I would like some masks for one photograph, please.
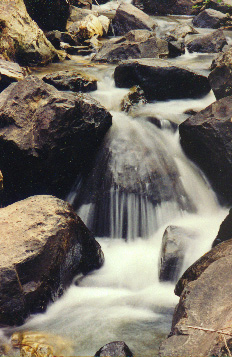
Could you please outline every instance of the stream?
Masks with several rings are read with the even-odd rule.
[[[67,338],[70,345],[64,356],[93,356],[100,347],[110,341],[124,340],[136,357],[156,357],[161,342],[170,331],[173,311],[179,299],[174,294],[174,284],[168,282],[160,283],[158,277],[158,270],[162,237],[166,228],[171,225],[181,227],[194,233],[189,239],[180,276],[196,259],[209,250],[227,210],[219,206],[216,197],[203,173],[186,157],[181,148],[179,141],[178,125],[189,116],[184,112],[191,110],[199,111],[212,103],[215,99],[212,92],[200,99],[170,100],[139,105],[128,114],[120,110],[120,103],[129,90],[115,87],[113,77],[114,66],[91,63],[88,57],[73,56],[71,61],[50,65],[45,69],[36,71],[39,76],[47,72],[64,69],[77,69],[92,74],[98,78],[98,89],[90,94],[111,112],[113,119],[113,124],[106,136],[103,144],[98,153],[92,169],[87,175],[78,177],[67,198],[73,205],[84,222],[94,233],[101,246],[105,256],[105,263],[102,268],[83,278],[77,277],[63,296],[49,307],[45,313],[32,316],[19,328],[2,331],[8,335],[16,331],[43,331]],[[186,65],[194,69],[199,69],[207,74],[213,55],[187,53],[180,57],[172,59],[173,63]],[[171,22],[176,21],[174,17],[158,19],[159,25],[165,27]],[[159,128],[153,122],[159,122]]]

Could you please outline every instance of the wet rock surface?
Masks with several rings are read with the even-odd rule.
[[[16,84],[11,84],[0,96],[0,150],[1,154],[0,165],[3,175],[8,177],[5,187],[3,202],[13,202],[18,199],[37,193],[52,193],[62,197],[72,184],[82,166],[86,167],[93,154],[111,125],[111,115],[97,102],[86,94],[59,91],[52,86],[33,76],[30,76]]]
[[[131,88],[129,92],[123,99],[121,103],[121,110],[127,112],[129,112],[133,110],[134,106],[136,106],[139,104],[146,104],[147,102],[142,89],[138,86],[135,86]]]
[[[175,226],[168,226],[165,231],[162,239],[162,243],[160,255],[159,270],[159,277],[160,281],[169,281],[176,282],[181,272],[183,265],[186,249],[189,244],[189,239],[194,238],[194,233],[188,230],[181,227]]]
[[[190,53],[194,52],[207,53],[217,53],[222,51],[224,46],[228,44],[225,36],[222,30],[217,30],[212,33],[195,39],[187,43],[187,48]]]
[[[231,123],[232,112],[231,108],[232,102],[232,97],[230,96],[215,102],[195,115],[191,117],[181,124],[179,128],[182,146],[187,155],[205,172],[213,187],[216,191],[220,200],[225,203],[231,204],[232,200],[232,194],[231,179],[232,171],[231,167],[232,155],[231,156],[232,150],[231,146],[232,140],[231,136],[232,134],[232,121]]]
[[[0,22],[1,26],[0,37],[0,51],[6,59],[18,62],[21,66],[28,66],[45,65],[59,57],[56,50],[46,38],[42,31],[35,22],[31,19],[26,10],[23,0],[10,0],[8,1],[4,0],[0,2]]]
[[[230,297],[232,292],[232,280],[231,239],[230,241],[222,243],[201,258],[186,271],[177,286],[176,291],[178,295],[181,293],[179,303],[176,308],[174,313],[170,337],[163,342],[160,348],[160,356],[191,356],[195,357],[200,356],[222,356],[223,349],[225,353],[226,340],[230,340],[229,336],[224,335],[225,339],[221,338],[217,332],[209,332],[206,330],[221,331],[226,330],[230,324],[232,316],[231,311],[231,301]]]
[[[118,38],[114,38],[106,42],[101,48],[97,54],[93,57],[93,61],[102,62],[109,62],[116,63],[123,60],[134,58],[153,58],[161,56],[163,57],[168,56],[168,44],[165,40],[159,39],[156,37],[155,33],[147,30],[132,30],[122,37]]]
[[[131,60],[125,61],[116,68],[114,74],[116,86],[123,88],[129,88],[135,85],[139,85],[144,91],[145,95],[148,100],[161,100],[179,98],[194,98],[202,96],[208,93],[210,90],[208,79],[202,75],[195,72],[187,68],[173,65],[172,63],[164,60],[156,59],[152,60],[148,59],[142,59],[140,60]]]
[[[154,30],[156,26],[156,23],[146,14],[145,13],[134,6],[130,4],[121,4],[118,8],[115,16],[112,23],[113,24],[114,32],[115,35],[118,36],[124,35],[131,30],[139,29]]]
[[[62,71],[50,74],[47,75],[43,77],[43,81],[54,86],[55,87],[59,90],[68,90],[76,92],[88,92],[92,91],[97,90],[97,80],[91,76],[74,71],[70,71],[66,70],[68,71]]]
[[[219,99],[232,95],[232,47],[230,46],[226,51],[218,55],[218,56],[213,62],[211,66],[212,71],[209,75],[209,79],[211,87],[217,99]]]
[[[117,342],[112,342],[100,348],[101,349],[97,352],[96,353],[94,357],[133,357],[133,355],[128,346],[122,341],[115,341]]]
[[[192,14],[192,10],[193,2],[190,0],[165,0],[161,2],[162,1],[156,0],[133,0],[133,5],[137,6],[137,7],[142,9],[145,12],[150,15],[167,15],[171,14],[172,15],[190,15]]]
[[[29,313],[43,311],[46,307],[48,302],[57,298],[71,282],[75,275],[81,272],[86,273],[101,266],[103,262],[101,250],[99,245],[69,204],[52,196],[34,196],[1,209],[0,222],[0,239],[1,253],[0,274],[1,278],[0,297],[0,324],[7,325],[20,324]]]

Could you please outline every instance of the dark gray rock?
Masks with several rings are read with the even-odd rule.
[[[179,41],[169,41],[168,44],[169,57],[172,58],[179,56],[180,56],[185,53],[185,46],[183,42]]]
[[[215,102],[194,116],[192,116],[182,123],[179,128],[182,146],[187,155],[200,167],[207,176],[217,193],[219,198],[222,202],[232,204],[232,185],[231,181],[232,169],[232,124],[231,120],[232,114],[232,97],[230,96]]]
[[[190,267],[184,274],[177,286],[176,293],[181,294],[179,303],[176,308],[174,313],[171,332],[168,339],[163,342],[160,349],[160,357],[173,356],[191,356],[195,357],[204,356],[223,356],[228,354],[228,349],[225,354],[225,340],[215,333],[204,331],[201,329],[223,330],[228,331],[228,327],[232,318],[231,305],[232,283],[232,240],[219,244]],[[231,340],[231,337],[224,335],[226,340]],[[183,283],[180,289],[180,282]],[[195,326],[196,329],[190,328]]]
[[[131,60],[125,61],[115,69],[114,75],[116,86],[123,88],[129,88],[135,85],[139,85],[144,91],[145,95],[148,100],[159,100],[183,98],[196,98],[207,94],[210,90],[208,79],[202,75],[195,72],[187,68],[173,65],[172,63],[164,60],[156,59],[152,60],[148,59],[143,59],[139,60]]]
[[[211,28],[216,29],[224,25],[225,25],[231,21],[226,14],[224,14],[216,10],[211,9],[207,9],[201,12],[200,13],[200,14],[194,17],[192,22],[195,27],[204,28]]]
[[[213,62],[211,66],[212,71],[209,75],[209,80],[211,87],[212,88],[216,98],[219,99],[232,95],[232,47],[230,46],[226,51],[218,55],[218,56]]]
[[[45,310],[49,301],[53,301],[60,296],[76,275],[81,273],[85,274],[95,269],[100,268],[103,263],[103,255],[99,245],[69,204],[52,196],[34,196],[1,209],[0,224],[0,275],[1,279],[0,294],[0,325],[8,325],[21,324],[28,314]]]
[[[116,36],[120,36],[125,34],[131,30],[139,29],[154,30],[156,26],[156,24],[152,18],[150,17],[142,11],[130,4],[126,4],[124,3],[119,6],[116,12],[116,14],[113,20],[112,25],[113,23],[114,32]]]
[[[97,102],[87,94],[59,91],[36,77],[29,76],[16,84],[12,84],[0,94],[0,165],[3,175],[7,178],[4,191],[4,202],[11,202],[35,193],[51,193],[63,197],[67,192],[76,178],[82,167],[87,167],[89,162],[111,124],[111,115]]]
[[[134,5],[141,9],[146,13],[150,15],[169,15],[167,14],[176,15],[190,15],[192,14],[192,10],[193,2],[190,0],[162,0],[164,1],[156,0],[133,0],[133,5]]]
[[[16,63],[7,61],[0,59],[0,92],[2,91],[12,83],[24,79],[25,75],[27,74],[26,69],[25,69],[21,67]]]
[[[84,93],[92,91],[97,90],[97,82],[96,78],[94,78],[86,74],[75,71],[70,71],[66,70],[68,71],[63,71],[57,72],[50,74],[48,74],[42,78],[44,82],[45,82],[52,85],[58,89],[59,90],[68,90],[76,92],[84,92]]]
[[[67,21],[69,17],[70,13],[70,8],[69,1],[65,0],[24,0],[27,10],[32,19],[38,24],[40,28],[47,31],[56,30],[64,31],[66,28]]]
[[[94,56],[92,60],[100,62],[111,62],[116,63],[122,60],[141,58],[153,58],[161,56],[163,57],[168,56],[168,43],[164,40],[158,39],[155,34],[156,33],[146,30],[132,30],[122,37],[116,39],[114,38],[106,42],[101,48],[98,53]]]
[[[186,249],[189,243],[187,240],[193,238],[194,234],[191,232],[181,227],[175,226],[170,226],[166,228],[163,236],[162,241],[159,264],[159,277],[160,281],[167,281],[176,282],[181,272],[183,265]]]
[[[222,30],[217,30],[212,33],[207,35],[201,36],[187,43],[187,48],[190,53],[194,52],[207,53],[217,53],[222,51],[224,46],[228,44],[226,39]]]
[[[96,352],[95,357],[133,357],[133,355],[128,346],[122,341],[117,341],[106,344],[105,346],[101,347],[99,351]]]
[[[57,30],[53,30],[55,31],[50,31],[45,34],[46,36],[46,37],[56,49],[60,49],[60,44],[62,40],[61,39],[61,32]]]
[[[232,209],[230,209],[229,213],[221,224],[217,236],[214,241],[212,245],[212,247],[214,247],[222,242],[232,239]]]

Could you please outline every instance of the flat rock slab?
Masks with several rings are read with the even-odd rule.
[[[191,160],[193,160],[203,171],[207,176],[213,187],[217,193],[220,200],[225,203],[230,204],[232,203],[232,185],[231,181],[232,173],[232,124],[231,120],[232,114],[232,97],[230,96],[215,102],[195,115],[190,117],[180,125],[179,129],[181,140],[181,144],[184,150]]]
[[[18,64],[13,62],[7,61],[0,59],[0,92],[5,89],[8,85],[14,82],[24,79],[24,78],[26,74],[26,70],[18,65]]]
[[[58,89],[59,90],[68,90],[76,92],[84,92],[84,93],[92,91],[97,90],[97,79],[94,78],[88,75],[78,72],[74,71],[70,71],[66,70],[68,71],[63,71],[57,72],[50,74],[48,74],[42,78],[44,82],[45,82],[52,85]]]
[[[140,60],[130,60],[122,62],[115,70],[114,75],[116,86],[123,88],[130,88],[135,85],[139,85],[144,91],[145,95],[148,100],[161,100],[187,98],[197,98],[206,95],[210,90],[210,86],[207,78],[204,76],[185,67],[178,67],[167,61],[159,59],[149,60],[151,59],[142,59]]]
[[[1,280],[0,291],[0,324],[12,325],[22,323],[25,317],[30,313],[44,310],[48,302],[60,296],[76,274],[85,273],[101,266],[103,262],[103,258],[99,245],[69,204],[52,196],[35,196],[0,209],[0,275]]]
[[[231,326],[232,312],[231,296],[232,292],[232,240],[220,244],[201,258],[186,271],[177,286],[176,293],[181,293],[179,303],[176,308],[173,318],[171,336],[162,343],[160,350],[160,356],[164,357],[169,356],[191,356],[195,357],[228,355],[225,346],[225,342],[218,333],[207,332],[207,329],[228,331],[228,326]],[[224,335],[227,342],[232,337]],[[190,327],[197,327],[195,329]]]
[[[143,30],[130,30],[125,36],[118,38],[114,38],[106,42],[101,48],[97,54],[93,57],[92,61],[103,62],[109,62],[116,63],[122,60],[144,58],[149,58],[168,57],[168,43],[164,40],[157,38],[153,31]]]

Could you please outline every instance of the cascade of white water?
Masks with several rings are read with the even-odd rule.
[[[112,77],[109,72],[99,85],[99,90],[92,95],[110,110],[113,116],[113,124],[107,135],[98,155],[92,172],[81,183],[79,177],[75,187],[67,198],[77,209],[78,213],[88,227],[98,236],[106,236],[116,238],[124,237],[129,240],[139,237],[149,237],[163,225],[175,217],[180,217],[185,212],[199,212],[206,207],[212,211],[217,210],[217,200],[203,175],[185,156],[180,146],[178,131],[174,133],[171,125],[161,125],[161,129],[147,120],[152,109],[155,116],[162,110],[161,103],[156,103],[138,107],[134,118],[120,111],[120,103],[127,90],[115,88]],[[213,101],[215,97],[211,94],[197,104],[197,108]],[[182,102],[182,108],[187,105],[196,105],[196,100],[189,101],[173,101],[179,107]],[[175,108],[173,104],[167,103],[166,107],[170,104],[169,116]]]
[[[215,196],[203,175],[185,156],[180,146],[178,132],[174,132],[171,126],[157,127],[146,118],[151,116],[161,119],[173,120],[179,123],[178,116],[182,116],[185,109],[201,109],[214,100],[212,94],[198,101],[171,101],[164,103],[154,103],[138,108],[133,117],[119,112],[121,99],[128,91],[115,88],[110,70],[99,84],[99,89],[92,95],[113,113],[113,124],[98,155],[95,165],[88,177],[80,176],[67,199],[78,207],[78,212],[86,224],[104,237],[98,239],[105,256],[105,264],[100,270],[73,284],[59,300],[49,306],[46,313],[31,316],[25,324],[16,330],[40,330],[68,337],[72,342],[72,355],[81,356],[92,356],[100,347],[109,342],[123,339],[129,346],[137,357],[157,357],[160,342],[169,331],[172,313],[178,299],[173,293],[174,285],[170,283],[160,283],[158,277],[158,263],[162,238],[165,228],[170,225],[186,228],[194,232],[194,238],[190,239],[183,266],[183,270],[209,249],[212,241],[216,235],[219,226],[226,214],[226,210],[220,209]],[[123,241],[122,237],[127,238],[128,242]]]

